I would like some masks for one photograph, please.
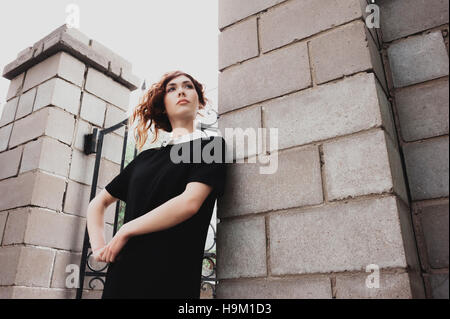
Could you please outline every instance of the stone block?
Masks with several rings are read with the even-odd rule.
[[[367,264],[377,264],[379,268],[398,267],[406,268],[406,261],[399,221],[399,214],[395,197],[389,197],[341,202],[313,208],[291,210],[286,212],[280,212],[269,216],[270,252],[271,273],[275,275],[339,272],[350,271],[365,271]]]
[[[385,134],[382,129],[351,136],[328,142],[323,144],[324,160],[324,165],[326,180],[326,187],[329,200],[343,199],[353,197],[370,194],[395,191],[402,196],[406,196],[400,187],[400,189],[395,189],[394,174],[391,170],[389,153],[393,149],[387,143]],[[395,164],[395,154],[391,163]],[[401,186],[401,181],[397,184]]]
[[[288,1],[262,14],[260,20],[260,26],[261,46],[262,52],[266,52],[282,46],[297,40],[306,38],[323,31],[359,18],[363,17],[363,9],[359,0],[340,0],[342,1],[326,0],[319,1],[311,0],[304,1]]]
[[[88,46],[90,45],[90,38],[79,30],[79,29],[74,27],[70,28],[71,27],[66,27],[64,31],[68,35],[85,45]]]
[[[129,89],[100,72],[92,68],[89,68],[85,86],[85,89],[89,92],[103,99],[109,103],[113,104],[125,111],[127,111],[129,107],[129,103],[130,93]]]
[[[106,159],[101,158],[101,161],[99,171],[97,187],[104,188],[114,177],[120,173],[120,163],[114,163]]]
[[[87,134],[92,134],[93,132],[94,127],[101,129],[101,128],[95,126],[79,118],[77,120],[77,125],[75,139],[73,147],[81,151],[84,151],[84,136]]]
[[[7,211],[3,211],[5,212],[0,212],[0,245],[2,245],[2,242],[4,231],[6,224],[8,213]]]
[[[14,127],[11,134],[9,145],[10,148],[44,135],[52,137],[69,145],[71,144],[74,133],[75,120],[74,116],[56,107],[47,107],[34,112],[28,116],[19,120],[14,123]]]
[[[27,228],[28,219],[31,209],[32,208],[23,207],[25,208],[19,208],[9,211],[8,219],[4,231],[5,235],[3,241],[3,245],[11,245],[17,243],[25,243],[25,235]]]
[[[400,226],[403,240],[403,244],[408,268],[407,268],[411,290],[412,299],[421,299],[425,298],[425,290],[421,267],[418,252],[418,248],[416,242],[416,238],[413,227],[411,208],[406,205],[404,201],[397,198],[397,209],[398,207]]]
[[[72,161],[70,169],[69,178],[75,181],[88,185],[92,183],[93,176],[95,163],[95,153],[88,156],[74,148],[72,156]]]
[[[294,91],[303,89],[311,85],[311,78],[307,47],[306,43],[301,42],[279,50],[263,55],[256,59],[249,60],[241,64],[229,68],[219,74],[219,112],[220,114],[245,106],[283,95]],[[281,77],[274,76],[275,73],[284,75]]]
[[[53,288],[78,288],[78,277],[76,278],[77,282],[72,282],[73,272],[71,268],[75,266],[78,267],[80,266],[81,258],[81,253],[74,253],[66,251],[57,251],[55,261],[51,282],[50,287]],[[75,284],[75,287],[71,286]]]
[[[306,146],[308,147],[286,150],[268,155],[269,164],[262,164],[259,159],[257,162],[235,163],[228,168],[227,185],[233,185],[233,187],[228,187],[220,203],[219,218],[242,215],[301,206],[319,204],[323,202],[322,184],[319,153],[317,146]],[[250,157],[250,161],[255,159]]]
[[[221,252],[217,257],[217,279],[222,279],[267,276],[266,257],[266,246],[265,223],[264,217],[256,217],[249,219],[242,219],[224,222],[222,220],[217,226],[217,251]]]
[[[0,200],[0,210],[4,210],[27,205],[33,205],[56,210],[61,210],[63,196],[65,189],[65,179],[39,171],[31,171],[12,178],[0,181],[0,193],[10,195]]]
[[[430,0],[426,1],[418,0],[400,1],[380,0],[376,2],[380,7],[382,14],[381,25],[381,29],[383,33],[383,41],[388,42],[439,26],[449,22],[449,8],[448,1],[442,0]]]
[[[449,191],[449,142],[448,135],[440,138],[436,138],[418,142],[405,144],[403,148],[408,179],[412,200],[419,200],[444,197],[448,197]]]
[[[102,152],[102,157],[103,157],[117,164],[121,163],[124,138],[116,134],[112,133],[111,134],[107,134],[104,136]]]
[[[55,288],[60,288],[67,289],[68,285],[70,287],[75,284],[78,289],[78,282],[72,282],[73,271],[68,266],[72,265],[71,267],[75,266],[79,267],[81,260],[81,253],[75,253],[63,251],[57,251],[56,256],[55,263],[50,287]],[[105,267],[107,263],[96,263],[91,256],[89,262],[93,269],[99,270]],[[96,280],[93,280],[92,284],[93,284],[95,290],[103,290],[103,285]],[[89,277],[85,276],[84,285],[83,284],[84,289],[90,289],[89,282],[93,277]],[[85,269],[88,271],[88,268]]]
[[[445,76],[449,74],[449,62],[448,55],[441,32],[437,31],[422,35],[413,36],[395,43],[391,45],[387,50],[394,83],[394,87],[398,88],[426,81]]]
[[[367,277],[369,276],[373,277],[375,275],[369,271],[366,273],[343,275],[336,275],[336,299],[412,299],[411,291],[408,274],[406,273],[386,273],[383,269],[379,269],[379,288],[375,287],[367,286],[366,281],[371,279]]]
[[[19,263],[21,251],[22,247],[18,246],[14,246],[8,247],[2,246],[0,249],[0,269],[3,269],[0,273],[0,286],[13,285],[15,282],[15,280]]]
[[[233,64],[255,57],[259,55],[257,24],[256,16],[236,24],[227,29],[219,34],[219,71]]]
[[[332,299],[330,279],[324,276],[303,276],[299,278],[259,279],[232,281],[221,281],[216,289],[216,294],[218,299]]]
[[[0,180],[13,176],[16,176],[18,173],[20,161],[22,156],[23,146],[20,146],[16,148],[2,153],[0,153]]]
[[[61,141],[71,146],[73,140],[75,125],[75,117],[72,115],[57,108],[52,108],[48,108],[48,116],[47,125],[45,131],[45,135],[52,137]]]
[[[16,112],[17,110],[18,102],[19,98],[17,97],[10,100],[4,105],[3,110],[0,114],[1,114],[0,125],[0,127],[2,127],[14,121]]]
[[[333,83],[327,84],[274,99],[263,104],[263,128],[277,128],[279,136],[278,148],[282,149],[352,133],[375,127],[385,126],[390,134],[395,134],[389,103],[378,86],[374,75],[364,73]],[[273,151],[275,146],[268,144],[268,150]]]
[[[8,148],[8,145],[13,126],[13,123],[12,123],[8,125],[0,128],[0,152],[2,152]]]
[[[127,119],[127,113],[124,111],[112,105],[108,104],[106,108],[105,124],[104,127],[107,128],[111,127],[121,122],[126,119]],[[125,130],[125,126],[119,129],[114,131],[117,134],[123,137],[124,135]]]
[[[118,75],[122,74],[121,73],[121,69],[124,70],[131,71],[132,67],[131,63],[108,48],[96,40],[92,40],[91,47],[94,51],[95,51],[100,55],[106,57],[111,64],[112,72]]]
[[[28,141],[36,138],[45,134],[48,118],[49,118],[50,108],[46,108],[32,114],[15,122],[14,125],[10,140],[9,147],[13,147]]]
[[[80,115],[83,119],[96,125],[100,127],[103,127],[104,122],[107,103],[93,95],[85,92],[83,96]]]
[[[37,94],[36,99],[34,110],[35,111],[47,106],[55,106],[67,111],[77,116],[80,108],[80,101],[81,89],[78,87],[70,83],[58,78],[54,78],[50,80],[40,85],[39,85]]]
[[[77,59],[65,52],[61,51],[57,53],[30,68],[27,72],[23,90],[25,91],[53,77],[58,76],[80,87],[81,87],[83,82],[85,69],[85,65]]]
[[[364,71],[373,70],[386,92],[388,92],[382,60],[376,45],[363,21],[359,20],[337,28],[320,36],[314,38],[310,41],[311,59],[313,68],[316,76],[316,80],[319,84],[348,75]]]
[[[432,296],[433,299],[449,299],[449,277],[448,273],[443,273],[445,274],[432,274],[429,278],[431,284]]]
[[[36,287],[27,287],[12,286],[8,287],[0,287],[0,298],[9,299],[75,299],[76,295],[76,289],[56,289]]]
[[[0,285],[4,286],[11,285],[35,287],[49,287],[52,267],[55,255],[55,251],[47,248],[35,247],[12,246],[10,247],[0,247],[0,269],[3,269],[0,273]]]
[[[102,293],[102,291],[98,290],[94,290],[88,289],[90,290],[84,290],[82,295],[82,299],[101,299]]]
[[[70,214],[82,217],[86,217],[87,210],[90,199],[91,186],[81,184],[71,180],[69,180],[67,189],[66,194],[64,206],[64,213]]]
[[[73,53],[80,57],[81,61],[85,62],[88,65],[92,65],[97,68],[103,71],[107,72],[109,62],[107,58],[91,48],[88,44],[84,43],[84,40],[81,41],[67,32],[61,33],[61,42],[65,48],[66,47],[68,51]],[[52,41],[43,44],[45,48],[50,48],[55,45],[59,45],[56,41]]]
[[[219,122],[219,129],[224,137],[227,148],[227,152],[230,152],[234,159],[242,159],[265,153],[264,137],[262,140],[262,145],[258,145],[258,128],[262,128],[261,109],[260,105],[255,107],[246,108],[221,115]],[[231,128],[234,135],[229,136],[225,134],[227,128]],[[248,139],[243,138],[245,133]],[[239,135],[241,130],[243,135]],[[239,151],[243,149],[243,153]],[[235,144],[233,141],[235,138]]]
[[[26,207],[10,212],[5,231],[4,245],[19,244],[26,244],[75,251],[81,251],[83,243],[85,229],[86,223],[86,219],[35,207]],[[53,236],[47,236],[50,232]]]
[[[390,170],[389,172],[391,176],[393,187],[393,192],[399,196],[405,203],[409,202],[406,185],[406,180],[404,175],[403,164],[401,159],[399,150],[396,148],[395,144],[388,135],[385,135],[385,140],[386,144],[389,163]]]
[[[269,8],[279,3],[286,1],[287,0],[262,0],[250,1],[228,0],[219,0],[219,28],[223,28],[229,25],[242,19]]]
[[[36,88],[33,89],[21,95],[18,104],[15,120],[19,119],[31,113],[33,109],[33,105],[35,100],[36,92]]]
[[[402,89],[396,93],[396,101],[401,130],[403,139],[408,142],[443,135],[449,133],[449,85],[448,78],[442,81],[427,83]]]
[[[68,176],[71,157],[71,148],[55,139],[44,136],[30,142],[25,145],[21,164],[20,173],[26,172],[31,170],[38,169],[54,174],[66,177]]]
[[[49,287],[51,275],[55,254],[55,250],[38,247],[22,247],[20,255],[20,260],[17,269],[17,273],[15,283],[18,286],[30,286]]]
[[[15,78],[11,80],[7,94],[6,99],[9,100],[14,97],[17,97],[19,94],[21,92],[25,73],[23,72],[15,77]]]
[[[379,103],[381,116],[382,126],[391,139],[395,145],[398,150],[399,147],[398,140],[397,129],[395,125],[393,113],[391,104],[381,86],[377,80],[375,80],[376,86],[377,95]]]
[[[427,254],[429,265],[433,268],[437,269],[442,268],[448,268],[449,264],[449,206],[448,200],[444,203],[426,205],[421,208],[420,217],[421,226],[425,241],[425,245],[427,250]]]
[[[128,88],[132,91],[141,86],[142,82],[140,78],[135,75],[130,71],[126,70],[122,70],[122,75],[121,73],[120,79],[123,81],[120,83],[125,83]]]

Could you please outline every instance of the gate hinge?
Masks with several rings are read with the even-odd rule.
[[[93,129],[93,133],[84,135],[84,153],[87,155],[94,153],[96,153],[97,141],[97,134],[98,130],[99,129],[95,128]]]

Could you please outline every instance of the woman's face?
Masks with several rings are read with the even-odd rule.
[[[191,80],[187,76],[181,75],[171,80],[166,86],[164,101],[166,111],[170,119],[187,119],[194,120],[198,109],[199,109],[199,97]]]

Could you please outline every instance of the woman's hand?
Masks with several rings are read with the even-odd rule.
[[[99,250],[99,256],[100,260],[109,263],[115,261],[117,256],[124,246],[128,241],[131,237],[127,230],[127,224],[124,224],[115,235],[109,243],[100,250]]]
[[[92,255],[95,261],[98,262],[105,262],[100,256],[102,252],[103,252],[106,247],[106,245],[105,245],[102,247],[98,248],[94,250],[93,251]]]

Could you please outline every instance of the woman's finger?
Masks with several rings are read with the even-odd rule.
[[[102,255],[103,257],[104,262],[107,262],[108,249],[108,245],[106,248],[105,246],[105,249]]]
[[[100,262],[104,262],[104,257],[103,255],[106,248],[106,246],[105,246],[103,247],[102,247],[100,251],[98,253],[99,260]]]
[[[112,242],[111,249],[110,262],[114,262],[115,258],[115,242]]]
[[[110,263],[111,252],[111,248],[109,245],[108,248],[106,259],[106,262],[109,263]]]
[[[93,255],[95,261],[98,261],[98,255],[99,257],[98,251],[100,250],[96,250],[92,252],[92,256]]]
[[[106,262],[106,258],[108,250],[108,246],[105,246],[105,247],[101,254],[101,258],[103,262]]]

